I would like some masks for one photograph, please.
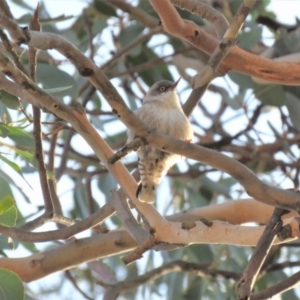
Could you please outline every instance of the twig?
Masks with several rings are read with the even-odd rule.
[[[0,10],[2,10],[5,14],[8,17],[12,19],[13,19],[13,16],[10,10],[10,7],[8,5],[6,1],[0,1]]]
[[[226,56],[229,52],[232,47],[236,44],[236,39],[239,31],[246,18],[254,4],[256,0],[245,0],[245,2],[241,4],[237,12],[234,17],[233,21],[229,27],[226,31],[221,41],[218,46],[214,50],[207,64],[195,78],[195,88],[201,87],[211,81],[211,80],[215,75],[222,61]],[[247,2],[248,6],[245,5]]]
[[[295,286],[299,285],[300,279],[300,271],[299,271],[288,278],[275,285],[255,294],[251,295],[249,299],[252,300],[257,300],[270,299],[274,296],[289,290],[295,287]]]
[[[180,8],[196,14],[207,20],[214,25],[216,31],[219,39],[220,38],[221,39],[229,26],[229,23],[224,16],[211,6],[197,0],[191,0],[183,2],[182,0],[171,0],[171,3]]]
[[[206,90],[210,82],[216,74],[217,71],[222,61],[226,56],[229,52],[232,47],[236,44],[236,38],[239,30],[255,2],[255,1],[246,1],[249,7],[246,9],[244,4],[242,4],[234,17],[234,20],[226,31],[222,39],[222,40],[214,50],[208,62],[206,67],[204,67],[194,80],[194,88],[189,97],[183,106],[183,110],[188,117],[192,112],[195,107]]]
[[[64,146],[62,155],[61,157],[59,166],[56,168],[55,173],[55,177],[57,181],[59,181],[65,170],[67,162],[69,150],[70,150],[71,140],[74,135],[74,132],[68,132],[66,135],[64,142]]]
[[[155,280],[172,272],[186,272],[194,275],[199,277],[210,276],[214,278],[219,278],[232,279],[236,280],[239,278],[240,274],[233,272],[229,272],[221,270],[209,268],[211,267],[207,264],[198,264],[179,260],[170,262],[163,265],[133,279],[129,280],[122,281],[112,285],[106,284],[98,283],[106,288],[104,299],[117,299],[113,297],[126,293],[148,282],[152,282]]]
[[[0,37],[6,50],[10,53],[18,69],[19,68],[24,74],[28,75],[28,73],[22,63],[20,62],[18,54],[15,51],[7,36],[3,31],[4,30],[0,29]],[[2,2],[1,0],[0,3]]]
[[[56,190],[56,178],[52,177],[48,179],[48,183],[50,191],[54,213],[61,215],[62,215],[62,209]],[[50,143],[50,147],[48,155],[48,171],[53,173],[51,174],[55,174],[54,169],[55,151],[57,140],[58,133],[56,131],[51,137]],[[60,127],[55,125],[54,125],[53,127]]]
[[[44,154],[42,141],[41,118],[41,113],[39,108],[33,105],[32,107],[33,111],[33,133],[35,145],[35,157],[37,161],[40,183],[43,195],[44,204],[45,208],[45,213],[53,213],[53,206],[52,199],[48,182],[47,170],[44,161]],[[36,77],[37,50],[32,47],[29,47],[29,67],[30,69],[29,73],[31,78],[35,83]],[[38,4],[34,13],[33,17],[31,18],[29,26],[30,30],[40,31],[41,27],[39,22],[39,18],[38,14],[39,10],[39,4]]]
[[[71,274],[71,272],[67,270],[67,271],[64,272],[67,279],[69,279],[69,280],[74,287],[84,298],[89,300],[93,300],[94,298],[89,297],[78,285],[75,279]]]
[[[148,250],[152,248],[159,243],[155,238],[154,236],[150,236],[150,238],[141,244],[138,245],[131,253],[127,255],[122,258],[123,261],[126,265],[142,257],[142,254],[146,252]]]
[[[281,216],[287,213],[287,211],[279,208],[275,208],[274,212],[269,222],[266,227],[264,232],[259,241],[247,266],[243,273],[242,277],[237,284],[237,290],[241,289],[238,296],[238,299],[243,300],[249,299],[250,295],[256,279],[259,273],[261,267],[275,239],[277,234],[282,227],[282,223]]]
[[[130,14],[132,17],[146,26],[152,28],[158,26],[159,22],[156,18],[151,15],[147,13],[143,10],[136,6],[134,6],[127,2],[122,0],[107,0],[105,1],[113,5]]]
[[[121,190],[116,190],[112,192],[110,200],[111,201],[113,206],[116,211],[118,216],[121,220],[128,233],[139,243],[143,243],[151,237],[150,233],[139,224],[133,216],[127,202],[127,195]]]
[[[175,53],[163,56],[164,57],[159,57],[154,59],[130,68],[129,68],[125,71],[117,72],[109,74],[108,75],[109,78],[111,79],[125,75],[143,71],[143,70],[147,70],[163,63],[167,63],[167,59],[171,58],[175,55],[179,54],[180,53],[184,53],[193,50],[192,48],[187,48],[185,49],[176,51]]]
[[[105,205],[98,210],[98,211],[87,218],[72,225],[68,227],[60,228],[59,230],[55,230],[44,232],[28,232],[22,229],[16,228],[11,228],[0,225],[0,232],[5,235],[9,236],[16,239],[20,241],[43,242],[48,241],[52,241],[62,239],[68,239],[78,233],[93,227],[103,222],[106,218],[110,217],[115,214],[115,209],[110,205],[105,203]],[[63,220],[61,215],[57,215],[57,220]],[[66,224],[65,220],[62,224]]]
[[[92,29],[93,23],[89,17],[89,16],[86,9],[84,9],[83,12],[83,20],[87,30],[89,42],[90,54],[89,56],[92,61],[94,57],[94,51],[95,53],[93,42],[93,34]]]
[[[136,137],[133,141],[127,144],[122,148],[116,152],[113,156],[108,159],[108,163],[113,164],[115,163],[133,151],[138,151],[140,147],[145,145],[146,144],[146,140],[145,139],[140,137]]]
[[[102,65],[101,66],[100,68],[103,70],[104,69],[117,59],[133,48],[149,39],[150,38],[154,35],[163,31],[161,27],[157,26],[158,27],[152,28],[149,31],[149,32],[136,38],[133,42],[126,46],[116,53],[114,54],[112,58],[111,58]]]

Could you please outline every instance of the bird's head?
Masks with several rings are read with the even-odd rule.
[[[176,91],[176,87],[179,82],[181,78],[179,78],[176,82],[172,82],[167,80],[163,80],[159,81],[152,85],[145,97],[143,103],[154,100],[159,100],[165,102],[175,102],[179,103],[178,96]]]

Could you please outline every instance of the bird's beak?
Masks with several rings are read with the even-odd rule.
[[[179,78],[170,88],[170,90],[175,90],[177,85],[178,85],[179,82],[181,78],[180,76]]]

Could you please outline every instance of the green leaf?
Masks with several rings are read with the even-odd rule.
[[[10,227],[14,227],[16,225],[17,217],[17,210],[15,206],[14,206],[9,209],[9,210],[4,213],[0,215],[0,224],[4,226]]]
[[[14,162],[8,159],[2,155],[0,153],[0,159],[8,165],[18,173],[25,181],[28,185],[28,186],[32,188],[29,183],[28,183],[23,175],[23,174],[22,170],[20,166]]]
[[[15,96],[3,90],[0,90],[0,102],[1,102],[8,108],[14,110],[21,110],[22,106],[22,104],[20,100]]]
[[[299,30],[294,30],[296,31],[288,32],[284,27],[283,29],[282,27],[277,30],[280,32],[280,38],[276,41],[274,46],[275,50],[275,55],[276,57],[299,52],[300,47],[299,34]]]
[[[243,31],[243,32],[239,34],[238,38],[239,40],[239,44],[238,42],[239,47],[244,48],[248,50],[251,50],[261,39],[262,31],[262,27],[258,27],[256,23],[249,22],[246,24],[251,26],[246,28],[247,29],[250,31]]]
[[[94,0],[93,3],[93,4],[97,11],[98,11],[102,14],[108,16],[112,16],[117,17],[117,15],[115,9],[110,5],[101,0]]]
[[[9,209],[15,205],[15,200],[9,195],[7,195],[1,199],[0,200],[0,215],[4,213],[9,210]]]
[[[55,96],[61,98],[68,95],[72,97],[73,98],[75,98],[77,91],[77,83],[74,77],[67,73],[61,70],[55,66],[52,66],[48,64],[40,64],[38,69],[37,70],[37,82],[41,84],[43,84],[42,85],[44,89],[55,89],[63,84],[67,87],[71,86],[73,88],[69,89],[66,89],[62,91],[58,92],[55,93],[60,94]]]
[[[5,137],[3,138],[8,137],[13,140],[16,144],[21,145],[23,146],[21,147],[28,147],[28,148],[33,150],[34,144],[33,136],[25,131],[20,127],[14,127],[10,125],[7,125],[3,123],[0,123],[0,136]]]
[[[256,2],[253,8],[250,13],[251,13],[252,19],[255,20],[258,16],[263,14],[264,15],[269,15],[275,19],[276,17],[276,15],[272,14],[266,10],[266,9],[269,4],[271,0],[259,0],[261,1],[256,1]],[[238,1],[233,1],[239,5],[240,2]]]
[[[8,159],[2,155],[0,153],[0,159],[2,159],[2,161],[9,165],[9,166],[22,176],[22,170],[20,166],[14,162]]]
[[[163,62],[163,63],[160,64],[152,67],[153,68],[147,68],[146,70],[139,72],[139,74],[146,84],[150,86],[157,81],[162,80],[168,80],[172,81],[174,80],[168,68],[167,64]],[[145,46],[142,46],[142,50],[138,56],[134,56],[128,55],[126,57],[128,63],[132,66],[136,66],[155,59],[158,59],[158,55],[151,49]]]
[[[98,186],[100,190],[105,196],[107,200],[109,199],[110,195],[110,191],[115,188],[117,187],[114,177],[109,173],[102,174],[104,175],[99,176],[98,182]]]
[[[145,28],[144,26],[143,26],[139,23],[135,23],[133,24],[128,26],[124,28],[121,32],[120,36],[119,41],[123,47],[127,46],[128,44],[132,42],[133,37],[136,37],[140,35]],[[130,52],[131,56],[132,55],[134,54]],[[139,54],[138,52],[137,54]]]
[[[234,72],[231,72],[227,75],[229,75],[230,79],[238,85],[240,91],[244,91],[252,88],[253,82],[250,76]]]
[[[217,181],[212,180],[207,176],[201,176],[199,180],[206,189],[212,191],[212,192],[216,192],[220,194],[222,194],[227,197],[230,198],[230,186],[228,186],[220,182],[215,182]]]
[[[268,120],[267,122],[270,128],[273,132],[277,139],[281,145],[283,149],[286,153],[290,153],[294,158],[296,158],[294,153],[291,150],[290,144],[286,141],[287,140],[282,139],[280,134],[273,124]]]
[[[22,245],[28,250],[33,253],[35,253],[39,252],[34,243],[30,242],[22,242]]]
[[[36,161],[35,156],[31,153],[27,151],[25,151],[18,149],[15,147],[13,147],[13,150],[20,156],[25,160],[31,164],[32,166],[36,167]]]
[[[0,168],[0,196],[1,198],[7,195],[11,195],[13,198],[13,195],[10,185],[13,185],[24,198],[27,202],[27,203],[31,203],[31,202],[27,195],[23,190],[23,189],[18,186],[16,182],[3,171]]]
[[[8,195],[11,195],[9,196],[13,197],[13,194],[11,189],[10,186],[7,181],[3,179],[1,175],[4,173],[0,170],[0,198],[2,198]],[[5,174],[5,178],[7,175],[8,174]]]
[[[13,0],[11,1],[19,6],[21,6],[21,7],[29,10],[32,11],[32,7],[28,5],[25,1],[21,0]]]
[[[35,298],[31,298],[33,297],[27,294],[25,294],[25,296],[24,300],[37,300]]]
[[[86,201],[86,195],[85,195],[81,178],[77,178],[79,179],[76,179],[75,184],[76,188],[74,190],[74,201],[75,207],[72,211],[74,218],[76,215],[77,219],[78,217],[83,219],[88,217],[89,215],[88,206],[87,208]]]
[[[0,249],[3,250],[7,249],[8,250],[13,250],[12,246],[11,239],[10,237],[4,235],[0,235]]]
[[[285,96],[283,87],[279,85],[271,84],[265,85],[254,83],[254,93],[257,99],[259,99],[263,104],[275,106],[279,107],[283,105],[285,101]]]
[[[14,300],[12,299],[19,300],[23,300],[25,296],[24,291],[24,287],[22,282],[20,278],[13,272],[9,270],[3,269],[1,267],[0,272],[0,300]]]
[[[189,256],[189,261],[201,264],[205,264],[212,263],[214,259],[214,255],[210,248],[210,246],[208,245],[194,244],[196,245],[192,245],[185,249],[185,251],[188,258]],[[201,253],[201,255],[198,254]]]
[[[286,100],[285,104],[289,112],[289,115],[293,124],[296,129],[300,132],[300,120],[299,116],[300,108],[300,99],[293,94],[289,92],[285,92],[286,98]]]

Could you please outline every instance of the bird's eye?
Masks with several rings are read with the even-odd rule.
[[[159,90],[162,92],[163,92],[167,89],[166,88],[165,86],[161,86]]]

